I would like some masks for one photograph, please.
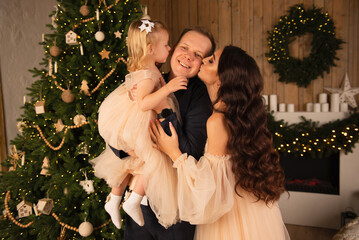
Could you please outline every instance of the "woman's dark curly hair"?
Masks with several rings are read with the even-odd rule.
[[[274,149],[272,143],[272,136],[267,127],[267,114],[261,94],[263,87],[263,80],[258,67],[254,59],[241,49],[234,46],[226,46],[220,57],[218,67],[218,72],[221,83],[216,102],[221,101],[225,102],[226,108],[224,112],[225,118],[230,130],[230,135],[227,147],[232,160],[232,170],[236,178],[236,184],[235,188],[238,195],[237,186],[245,190],[252,193],[258,200],[262,200],[268,203],[278,200],[281,194],[285,191],[284,184],[284,173],[279,162],[279,155]]]

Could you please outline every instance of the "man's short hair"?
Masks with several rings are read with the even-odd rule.
[[[210,41],[212,45],[212,46],[209,52],[205,57],[212,55],[216,49],[216,45],[215,40],[211,32],[207,28],[200,26],[194,26],[187,28],[183,30],[175,45],[176,46],[182,38],[187,32],[194,31],[203,35],[207,37]]]

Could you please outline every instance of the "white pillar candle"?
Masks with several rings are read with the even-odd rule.
[[[26,96],[25,94],[23,98],[24,104],[26,103]]]
[[[55,61],[54,66],[54,72],[57,73],[57,61]]]
[[[339,93],[333,93],[332,95],[331,93],[330,110],[332,112],[339,112]]]
[[[25,155],[24,153],[21,159],[21,166],[24,166],[25,162]]]
[[[321,111],[324,112],[329,112],[329,104],[327,103],[322,103],[321,106]]]
[[[45,36],[43,32],[42,35],[42,42],[45,42]]]
[[[99,21],[99,9],[96,9],[96,20]]]
[[[348,112],[348,103],[344,102],[345,103],[341,103],[340,106],[340,112]]]
[[[320,93],[319,96],[319,103],[327,103],[327,94],[325,93]]]
[[[313,107],[313,111],[316,112],[321,112],[321,104],[319,103],[314,103]]]
[[[264,104],[266,106],[268,106],[268,95],[262,95]]]
[[[309,112],[313,112],[313,103],[307,103],[306,106],[306,111]]]
[[[83,46],[80,42],[80,54],[83,55],[84,55]]]
[[[271,94],[270,97],[269,101],[270,107],[270,111],[278,112],[277,111],[277,95],[273,94]]]
[[[287,112],[294,112],[294,104],[287,104]]]
[[[280,103],[279,106],[279,112],[285,112],[286,107],[285,109],[285,103]]]

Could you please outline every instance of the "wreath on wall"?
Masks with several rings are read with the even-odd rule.
[[[302,87],[307,87],[312,80],[316,79],[320,74],[323,78],[324,71],[329,72],[331,66],[336,66],[334,62],[337,59],[336,52],[344,42],[340,39],[336,38],[334,22],[329,17],[328,13],[323,13],[322,9],[313,8],[308,10],[304,9],[302,4],[298,4],[291,7],[287,15],[280,17],[279,21],[272,31],[268,31],[269,35],[267,39],[270,50],[266,55],[268,62],[274,65],[275,73],[279,73],[279,81],[288,83],[293,82]],[[297,37],[304,35],[306,33],[312,33],[313,37],[310,55],[302,60],[290,56],[289,48],[289,44]]]

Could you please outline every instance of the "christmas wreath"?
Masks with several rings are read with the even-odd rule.
[[[341,39],[336,38],[334,22],[329,17],[328,13],[323,13],[322,9],[313,8],[308,10],[304,9],[302,4],[298,4],[291,7],[287,15],[281,17],[277,25],[275,25],[273,30],[268,32],[269,34],[267,39],[270,51],[265,54],[270,64],[274,64],[275,72],[279,74],[279,81],[288,83],[293,82],[300,86],[308,86],[312,80],[316,79],[319,75],[323,76],[324,71],[329,72],[331,66],[335,66],[334,60],[337,59],[336,52],[340,47],[343,42]],[[290,56],[289,49],[289,45],[295,38],[303,35],[306,33],[312,33],[313,37],[310,55],[302,60]]]

